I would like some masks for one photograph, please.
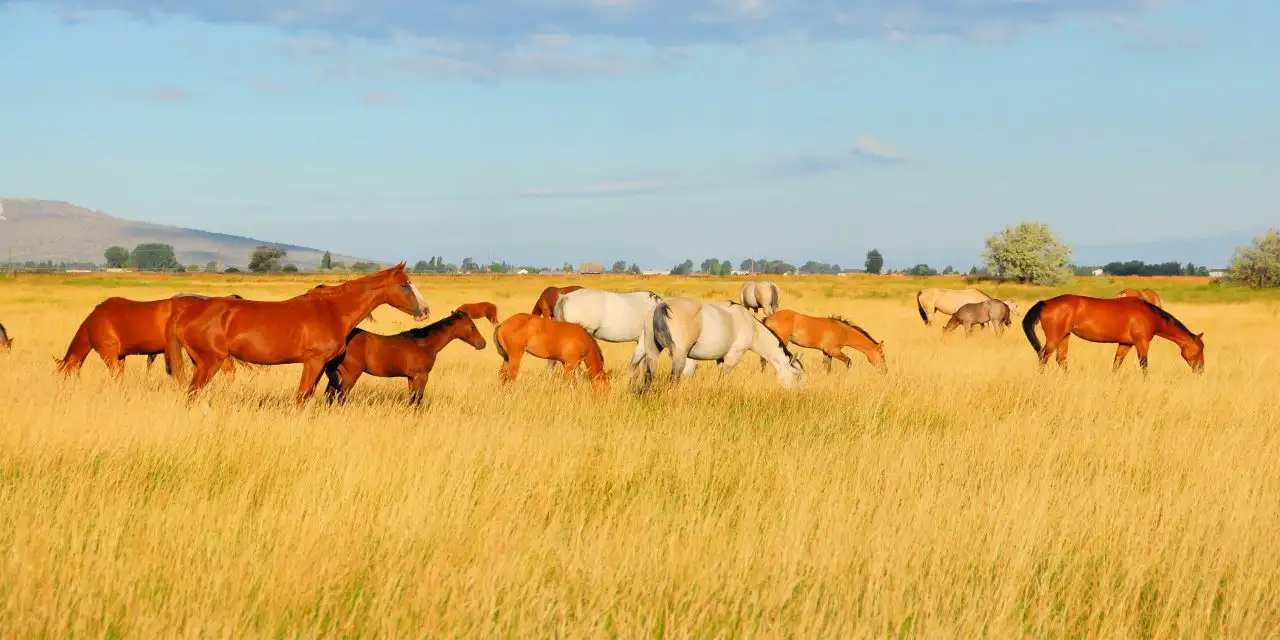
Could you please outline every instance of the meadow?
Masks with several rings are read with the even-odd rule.
[[[854,367],[824,372],[819,355],[807,352],[804,388],[786,392],[751,354],[726,380],[708,363],[690,380],[638,395],[621,373],[632,345],[602,345],[616,383],[605,398],[547,375],[543,362],[529,357],[514,387],[500,387],[496,351],[455,344],[443,350],[420,410],[408,409],[405,381],[363,378],[344,407],[291,405],[300,366],[240,369],[234,383],[218,377],[204,402],[191,407],[158,365],[147,373],[143,357],[130,358],[123,381],[112,381],[95,356],[73,380],[56,378],[52,370],[82,318],[107,295],[149,300],[184,291],[281,299],[336,278],[124,275],[24,276],[0,280],[0,319],[16,342],[0,361],[0,623],[7,636],[744,637],[1262,637],[1280,635],[1280,402],[1280,298],[1193,279],[1078,278],[1063,289],[980,285],[1022,307],[1065,290],[1109,296],[1125,286],[1156,288],[1169,311],[1206,338],[1206,373],[1196,377],[1167,340],[1152,344],[1150,376],[1144,380],[1132,355],[1120,373],[1109,372],[1114,347],[1073,341],[1070,372],[1037,372],[1036,357],[1016,322],[1001,338],[982,330],[969,339],[920,323],[913,294],[925,286],[963,286],[957,278],[779,277],[783,307],[815,315],[840,313],[884,341],[890,372],[882,376],[853,351]],[[724,300],[735,296],[740,278],[419,276],[415,279],[437,319],[463,302],[493,301],[503,317],[529,308],[544,285],[573,284]],[[385,334],[412,326],[412,319],[384,306],[368,329]]]

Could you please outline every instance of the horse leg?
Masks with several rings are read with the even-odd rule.
[[[973,331],[975,325],[982,326],[978,323],[968,323],[965,327],[965,334],[966,338],[970,337]]]
[[[646,351],[643,345],[643,339],[638,340],[629,367],[630,371],[636,368],[642,363],[646,356]]]
[[[520,364],[524,354],[522,347],[521,350],[509,352],[509,359],[499,368],[499,379],[503,382],[513,382],[517,377],[519,372]]]
[[[424,395],[425,387],[428,381],[429,373],[425,372],[413,376],[409,379],[410,397],[410,406],[420,406]]]
[[[148,354],[147,356],[146,371],[149,372],[152,366],[158,355],[159,354]]]
[[[1148,375],[1148,357],[1149,341],[1137,341],[1134,346],[1137,348],[1138,359],[1144,378]]]
[[[298,390],[295,395],[295,403],[299,406],[303,405],[307,400],[311,398],[320,379],[324,374],[324,365],[326,361],[324,358],[317,358],[303,362],[303,370]]]
[[[843,363],[846,367],[846,369],[850,368],[852,363],[850,359],[839,349],[834,349],[836,350],[826,352],[827,358],[827,370],[830,371],[831,367],[831,360],[834,359]]]
[[[564,362],[564,370],[562,376],[565,382],[572,385],[576,382],[575,377],[578,369],[582,362],[582,359],[577,357],[568,357]]]
[[[1132,348],[1132,345],[1126,345],[1122,344],[1118,346],[1113,362],[1113,373],[1118,371],[1124,359]]]
[[[332,368],[326,367],[325,371],[327,382],[325,392],[325,396],[327,403],[331,405],[338,396],[341,385],[341,379],[336,368]]]
[[[1063,371],[1067,371],[1067,362],[1069,343],[1069,338],[1064,338],[1059,344],[1056,349],[1056,361]]]

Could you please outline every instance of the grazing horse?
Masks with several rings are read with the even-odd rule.
[[[195,370],[188,389],[188,397],[192,398],[211,381],[219,365],[230,357],[250,363],[264,365],[303,364],[295,401],[299,406],[312,396],[326,365],[345,350],[347,339],[358,323],[377,307],[388,304],[420,321],[430,315],[427,303],[406,274],[404,262],[393,267],[337,285],[312,290],[302,295],[283,301],[261,301],[218,299],[199,300],[193,299],[177,300],[166,331],[166,359],[173,364],[175,375],[181,380],[183,361],[180,353],[185,350],[195,362]]]
[[[670,350],[672,355],[672,375],[674,380],[694,373],[697,361],[713,360],[720,364],[722,373],[729,373],[748,350],[754,352],[774,367],[779,382],[787,389],[803,374],[802,364],[787,348],[784,341],[743,305],[733,302],[704,303],[695,299],[677,297],[668,299],[654,307],[650,322],[646,323],[643,343],[646,349],[645,386],[649,387],[661,350]]]
[[[498,324],[497,316],[498,312],[496,305],[489,302],[479,302],[460,305],[454,312],[465,312],[471,319],[476,320],[483,318],[487,319],[493,326]]]
[[[410,394],[409,405],[419,405],[438,353],[453,340],[463,340],[478,350],[483,350],[487,345],[468,312],[460,309],[440,321],[393,335],[381,335],[354,328],[347,342],[345,352],[326,364],[325,371],[328,381],[325,395],[330,404],[337,398],[344,404],[348,393],[363,373],[383,378],[397,377],[407,378]]]
[[[759,310],[763,310],[766,317],[777,312],[779,308],[780,295],[778,286],[772,282],[760,282],[748,281],[743,283],[740,289],[738,302],[754,313]]]
[[[1149,345],[1154,337],[1159,336],[1177,344],[1184,359],[1197,374],[1204,371],[1204,353],[1203,334],[1193,334],[1184,324],[1162,309],[1141,299],[1128,297],[1107,299],[1067,294],[1034,303],[1022,323],[1027,338],[1039,356],[1041,370],[1047,362],[1049,355],[1056,352],[1056,361],[1066,370],[1069,338],[1072,334],[1090,342],[1119,344],[1113,363],[1113,371],[1118,369],[1131,348],[1137,348],[1139,362],[1143,375],[1147,373]],[[1043,348],[1034,332],[1037,321],[1042,325],[1046,339]]]
[[[210,300],[210,297],[197,294],[177,294],[167,299],[144,301],[136,301],[118,297],[109,297],[97,305],[82,322],[69,345],[63,358],[55,360],[58,372],[68,376],[80,369],[90,351],[97,352],[113,375],[117,377],[123,374],[126,356],[146,355],[148,370],[157,356],[165,353],[165,329],[176,300]],[[223,371],[234,378],[234,364],[229,360],[223,363]],[[172,375],[171,365],[166,360],[166,372]],[[231,295],[230,299],[242,299],[237,295]]]
[[[9,336],[3,324],[0,322],[0,351],[8,351],[11,349],[13,340]]]
[[[645,325],[650,312],[663,299],[654,293],[647,291],[619,293],[595,289],[581,289],[561,295],[555,305],[552,316],[555,320],[574,323],[583,326],[592,337],[611,343],[637,342],[629,367],[634,369],[644,360],[645,352],[642,340]]]
[[[1116,298],[1127,297],[1133,297],[1142,299],[1157,307],[1162,307],[1162,300],[1157,292],[1149,288],[1138,290],[1139,289],[1126,288],[1117,294]]]
[[[531,312],[532,315],[536,316],[549,318],[553,317],[553,311],[560,297],[567,294],[584,288],[576,285],[574,286],[560,287],[550,286],[545,288],[537,300]]]
[[[953,331],[958,327],[964,326],[966,338],[971,334],[974,326],[982,326],[989,322],[993,324],[994,330],[997,336],[1003,335],[1004,327],[1011,325],[1011,310],[1004,301],[990,299],[982,302],[966,304],[957,309],[943,329],[944,334]]]
[[[781,310],[764,319],[764,324],[783,341],[805,348],[816,349],[824,352],[826,369],[830,372],[833,358],[844,363],[848,369],[852,361],[842,353],[842,348],[847,346],[860,351],[872,365],[877,366],[882,372],[887,370],[882,342],[875,341],[866,330],[839,316],[824,318],[804,315],[790,310]],[[761,365],[762,371],[767,363],[762,358]]]
[[[948,315],[953,315],[962,306],[970,303],[983,302],[992,298],[980,290],[971,288],[965,289],[945,289],[931,288],[918,291],[917,296],[917,305],[920,316],[926,325],[931,325],[931,316],[939,312]],[[1018,306],[1011,300],[1002,300],[1009,308],[1013,315],[1018,315]]]
[[[499,378],[505,383],[517,379],[522,358],[525,353],[544,359],[564,363],[564,378],[572,382],[579,364],[585,364],[590,380],[597,391],[607,390],[609,377],[604,368],[603,355],[598,344],[584,328],[577,324],[524,313],[518,313],[505,320],[495,328],[494,335],[495,348],[504,361],[499,370]]]

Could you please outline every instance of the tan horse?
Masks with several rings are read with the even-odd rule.
[[[759,282],[749,281],[743,283],[740,289],[739,302],[754,313],[759,310],[763,310],[766,317],[779,311],[780,295],[778,286],[772,282]]]
[[[688,298],[679,297],[667,299],[655,306],[644,328],[643,344],[646,349],[644,387],[651,383],[659,354],[665,349],[671,352],[673,381],[694,374],[697,361],[716,361],[726,374],[740,362],[747,350],[754,352],[774,367],[778,379],[783,387],[791,388],[804,371],[802,365],[787,348],[785,343],[748,309],[735,302],[703,302]]]
[[[872,365],[878,366],[882,372],[887,370],[882,341],[878,343],[862,328],[838,316],[832,316],[827,318],[808,316],[789,310],[781,310],[765,319],[764,324],[783,341],[805,348],[814,349],[824,352],[827,371],[831,370],[833,358],[844,363],[848,369],[852,361],[842,353],[842,348],[847,346],[860,351]],[[768,364],[762,359],[761,370]]]
[[[931,316],[939,312],[949,316],[955,314],[958,309],[966,304],[981,302],[992,299],[989,295],[977,289],[942,289],[932,288],[918,291],[917,296],[917,305],[920,316],[926,325],[931,325]],[[1011,300],[1001,300],[1009,307],[1010,313],[1017,316],[1018,310],[1016,303]]]
[[[1141,299],[1159,308],[1162,308],[1162,300],[1157,292],[1148,288],[1140,290],[1130,288],[1126,288],[1117,294],[1116,298],[1129,297],[1133,297]]]

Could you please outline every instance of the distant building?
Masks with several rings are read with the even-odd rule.
[[[1209,277],[1215,279],[1221,278],[1227,275],[1226,269],[1209,269]]]
[[[1091,272],[1093,276],[1103,276],[1105,272],[1101,269],[1095,269]]]
[[[579,273],[584,274],[600,274],[604,273],[604,267],[602,264],[593,262],[588,262],[584,263],[581,263],[579,267]]]
[[[515,273],[518,275],[526,275],[530,272],[526,269],[520,269]]]

